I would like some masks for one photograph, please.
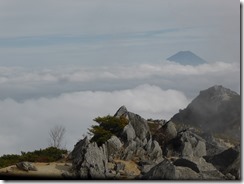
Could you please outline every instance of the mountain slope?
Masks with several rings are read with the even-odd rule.
[[[239,94],[221,86],[216,85],[206,90],[201,91],[199,95],[183,110],[176,114],[171,118],[172,121],[180,125],[184,124],[190,126],[196,127],[205,132],[206,132],[229,137],[239,140],[240,138],[241,113],[241,99]]]
[[[168,58],[167,59],[167,60],[182,64],[183,65],[192,65],[194,66],[206,63],[207,62],[195,54],[190,51],[181,51]]]

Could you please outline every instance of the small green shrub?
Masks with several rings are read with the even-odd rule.
[[[127,121],[126,117],[122,116],[118,118],[119,117],[116,117],[108,115],[109,116],[102,117],[98,117],[93,120],[99,124],[100,125],[95,125],[91,126],[91,129],[88,129],[91,135],[93,135],[91,142],[95,142],[100,146],[104,143],[109,139],[110,139],[112,135],[120,136],[122,132],[124,127],[128,124],[128,119]]]

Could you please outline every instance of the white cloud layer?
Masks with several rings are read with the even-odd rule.
[[[109,91],[133,88],[139,85],[146,83],[159,86],[164,90],[171,89],[182,91],[186,94],[188,98],[192,98],[196,96],[200,90],[202,90],[217,84],[222,85],[238,92],[240,89],[240,64],[219,62],[209,63],[197,66],[186,66],[171,62],[165,61],[158,64],[141,64],[131,65],[109,66],[85,67],[76,67],[40,69],[32,70],[24,68],[4,67],[0,67],[0,86],[1,88],[0,99],[11,98],[17,100],[24,100],[33,98],[48,97],[53,97],[64,93],[68,93],[78,91],[96,90]]]
[[[48,99],[46,98],[33,99],[22,102],[17,102],[11,99],[7,99],[0,101],[0,115],[1,119],[0,140],[0,155],[8,153],[20,153],[20,151],[28,151],[36,149],[44,148],[48,146],[48,131],[55,125],[62,125],[66,127],[66,133],[65,142],[68,149],[72,149],[77,140],[81,138],[83,134],[87,132],[87,128],[94,124],[93,119],[98,116],[113,115],[121,105],[125,105],[129,111],[134,112],[145,118],[170,119],[180,108],[184,108],[189,102],[189,101],[182,92],[174,90],[163,90],[156,86],[145,84],[132,89],[112,91],[113,92],[97,91],[93,92],[89,91],[78,92],[63,94],[57,97]]]
[[[0,84],[9,83],[21,83],[21,84],[38,82],[43,83],[53,83],[62,81],[71,82],[87,82],[99,80],[134,79],[142,79],[149,78],[154,76],[163,77],[171,77],[178,76],[182,77],[186,76],[207,75],[214,73],[223,74],[227,72],[236,72],[240,71],[238,64],[234,63],[217,62],[199,65],[200,66],[181,65],[177,63],[165,61],[160,64],[143,64],[128,66],[106,67],[80,68],[72,68],[49,70],[45,69],[43,70],[29,71],[22,68],[18,68],[0,67]]]

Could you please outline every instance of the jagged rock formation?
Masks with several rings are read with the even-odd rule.
[[[81,178],[89,178],[96,179],[113,178],[118,176],[114,173],[108,168],[108,162],[113,163],[114,160],[120,160],[139,162],[148,161],[154,164],[156,164],[163,160],[162,154],[162,150],[159,144],[156,140],[152,140],[152,137],[148,125],[147,121],[138,115],[128,111],[123,105],[116,113],[114,116],[116,117],[125,116],[128,120],[128,124],[124,128],[122,135],[119,137],[113,136],[100,147],[99,148],[95,142],[91,143],[87,138],[79,141],[75,146],[73,150],[70,155],[72,162],[73,168],[75,172],[76,177]],[[113,169],[117,170],[121,167],[117,166]]]
[[[76,144],[74,149],[71,154],[72,164],[75,171],[77,177],[84,179],[94,178],[99,179],[104,179],[106,175],[107,169],[108,158],[107,157],[107,150],[105,146],[103,145],[102,147],[98,147],[96,143],[90,143],[87,137],[82,140],[81,140]]]
[[[237,93],[230,90],[221,86],[216,85],[206,90],[201,91],[199,95],[183,110],[182,110],[171,118],[173,122],[179,125],[183,125],[192,126],[197,128],[201,131],[210,133],[213,135],[218,135],[228,139],[240,140],[241,111],[241,101],[240,97]]]
[[[114,135],[100,147],[94,142],[90,142],[87,137],[77,143],[70,155],[72,161],[73,173],[65,175],[67,176],[84,179],[165,179],[184,180],[188,179],[199,180],[213,180],[236,179],[240,179],[240,149],[234,148],[227,150],[227,147],[219,142],[209,134],[203,134],[199,135],[195,130],[190,128],[177,130],[173,121],[157,121],[153,127],[153,120],[148,121],[138,115],[128,111],[124,105],[113,115],[116,117],[124,117],[128,120],[128,124],[124,128],[121,134],[116,136]],[[231,156],[227,163],[223,165],[225,158]],[[149,125],[153,130],[153,134],[150,130]]]

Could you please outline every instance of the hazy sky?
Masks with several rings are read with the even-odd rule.
[[[184,108],[199,92],[216,84],[222,85],[239,93],[240,89],[240,1],[234,0],[90,0],[0,0],[0,125],[0,155],[48,147],[48,131],[55,125],[62,125],[66,127],[66,148],[72,149],[77,140],[85,133],[95,117],[109,114],[113,115],[121,105],[125,105],[129,110],[139,114],[145,118],[170,119],[180,108]],[[176,63],[165,61],[168,57],[181,50],[190,50],[208,62],[198,66],[184,66]]]

